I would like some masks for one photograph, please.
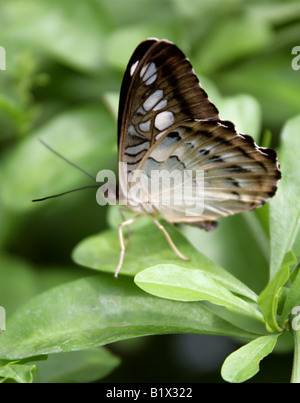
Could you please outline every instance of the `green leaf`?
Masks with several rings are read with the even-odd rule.
[[[279,154],[279,158],[282,174],[282,178],[279,183],[279,187],[276,196],[270,203],[270,223],[271,245],[271,277],[275,276],[281,266],[284,257],[287,252],[293,249],[296,255],[300,256],[300,242],[296,242],[300,226],[300,207],[299,203],[300,197],[300,138],[299,134],[300,122],[300,115],[287,122],[283,129],[281,140],[281,145]]]
[[[31,298],[43,291],[58,285],[72,281],[82,276],[83,272],[85,274],[84,270],[74,265],[66,266],[59,265],[43,267],[42,266],[36,267],[21,259],[1,253],[0,256],[0,305],[5,308],[7,318],[21,305],[26,302]]]
[[[120,363],[120,359],[104,348],[94,348],[94,349],[83,351],[70,352],[57,354],[52,354],[48,356],[48,359],[43,362],[38,363],[36,373],[34,378],[34,382],[43,383],[87,383],[96,381],[106,376],[116,368]]]
[[[33,374],[36,370],[36,366],[34,365],[22,365],[12,362],[14,363],[8,363],[8,364],[4,366],[0,366],[0,383],[8,382],[11,383],[11,382],[16,383],[32,383],[33,379]]]
[[[300,305],[300,271],[298,268],[298,272],[288,292],[283,308],[281,317],[279,322],[282,327],[294,307]]]
[[[37,296],[21,307],[13,314],[7,322],[6,329],[0,336],[0,359],[21,359],[27,357],[62,352],[85,350],[129,338],[158,334],[183,333],[226,335],[250,340],[258,336],[254,333],[246,331],[231,324],[222,319],[198,302],[187,303],[176,301],[170,301],[150,296],[136,287],[130,278],[121,277],[116,280],[112,275],[101,274],[69,283],[52,289]]]
[[[262,336],[245,345],[228,356],[224,362],[221,371],[222,378],[228,382],[237,383],[243,382],[254,376],[259,370],[260,361],[266,356],[272,352],[276,344],[279,335],[268,335],[266,336]]]
[[[166,229],[180,251],[186,256],[191,259],[187,262],[180,260],[171,248],[163,235],[150,219],[143,217],[135,223],[131,232],[130,243],[126,250],[123,265],[120,273],[133,276],[143,269],[158,264],[179,264],[187,269],[200,269],[208,273],[211,277],[220,282],[227,288],[237,293],[245,296],[255,301],[257,300],[257,295],[236,278],[195,249],[173,226],[163,223]],[[118,264],[120,253],[120,247],[118,235],[118,231],[114,229],[105,231],[98,235],[92,236],[85,239],[77,245],[72,255],[75,262],[81,265],[94,269],[114,273]],[[140,220],[144,221],[150,224],[137,228]],[[126,233],[124,229],[124,237]]]
[[[234,311],[252,316],[259,320],[263,321],[261,313],[246,302],[233,294],[219,282],[213,279],[209,274],[197,269],[191,270],[172,264],[161,264],[142,271],[135,276],[135,283],[142,289],[150,294],[169,299],[183,301],[200,301],[205,300],[215,304],[223,306],[232,311]]]
[[[282,328],[278,325],[277,320],[277,312],[279,296],[280,291],[289,278],[290,272],[290,266],[296,262],[295,255],[293,252],[289,252],[285,257],[284,261],[281,268],[277,273],[271,280],[266,287],[261,293],[258,299],[258,303],[260,307],[266,322],[266,326],[267,330],[271,331],[282,331]]]

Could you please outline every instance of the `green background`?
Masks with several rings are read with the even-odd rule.
[[[276,148],[280,142],[279,135],[285,122],[300,112],[300,72],[292,69],[292,48],[300,44],[300,1],[108,0],[2,0],[0,4],[0,45],[6,49],[6,71],[0,71],[0,305],[5,307],[8,318],[16,309],[32,297],[55,286],[93,274],[94,271],[75,265],[71,257],[72,249],[84,238],[108,227],[107,208],[97,206],[94,190],[89,190],[39,204],[31,204],[29,200],[90,184],[89,179],[44,148],[37,139],[42,138],[55,149],[93,175],[102,169],[117,169],[117,151],[116,113],[121,79],[131,54],[139,43],[147,37],[165,38],[176,43],[190,59],[202,85],[225,119],[234,120],[238,129],[255,137],[259,144],[270,144]],[[108,348],[123,360],[121,365],[101,380],[126,382],[143,381],[190,382],[221,381],[220,368],[227,355],[239,346],[239,342],[227,337],[185,334],[143,337],[113,344]],[[252,242],[245,234],[248,215],[223,219],[217,236],[188,229],[184,230],[198,248],[257,292],[262,290],[268,279],[267,261],[263,251],[254,248],[259,235],[253,227]],[[290,353],[279,353],[266,358],[261,365],[262,371],[255,377],[255,381],[289,381],[292,360]]]

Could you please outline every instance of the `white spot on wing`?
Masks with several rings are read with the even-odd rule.
[[[145,72],[147,69],[149,65],[149,63],[146,64],[141,68],[140,75],[141,78],[144,76]]]
[[[139,62],[139,60],[138,60],[131,66],[130,70],[130,74],[132,77],[136,69]]]
[[[140,130],[144,132],[149,132],[150,130],[151,120],[149,119],[148,121],[140,123],[139,126]]]
[[[149,148],[150,142],[148,141],[145,142],[136,146],[127,147],[125,151],[126,153],[131,155],[135,155],[144,150],[147,150]]]
[[[144,109],[147,111],[151,110],[160,100],[163,96],[163,90],[157,90],[151,94],[146,100],[143,104]]]
[[[175,121],[173,112],[168,111],[164,111],[157,114],[157,115],[155,119],[155,127],[159,130],[164,130],[170,127],[174,122]]]
[[[167,106],[167,100],[165,99],[161,101],[153,108],[153,111],[155,111],[163,108]]]
[[[143,80],[143,81],[147,81],[157,70],[157,69],[154,63],[153,62],[149,64],[146,64],[141,70],[141,71],[140,75]]]
[[[157,78],[157,74],[155,74],[151,76],[145,83],[147,85],[151,85]]]

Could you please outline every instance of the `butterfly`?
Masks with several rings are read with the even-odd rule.
[[[116,278],[124,262],[125,244],[122,230],[144,214],[150,216],[159,229],[163,232],[172,248],[181,259],[188,260],[177,248],[163,226],[158,220],[158,216],[170,223],[183,223],[197,226],[208,231],[217,228],[217,218],[255,209],[261,206],[276,193],[278,182],[281,176],[276,152],[272,149],[257,146],[252,137],[238,132],[232,122],[220,119],[218,111],[202,88],[189,60],[179,48],[171,42],[154,38],[149,38],[139,44],[130,59],[123,78],[120,94],[118,117],[119,177],[119,200],[126,200],[124,208],[137,214],[133,217],[123,221],[119,226],[119,233],[121,252],[118,266],[115,273]],[[180,181],[176,180],[176,186],[169,185],[167,191],[175,198],[186,189],[193,193],[196,186],[195,173],[202,172],[201,193],[202,203],[200,208],[189,209],[185,203],[161,203],[161,197],[165,190],[158,188],[155,195],[151,194],[154,171],[162,179],[175,172]],[[132,180],[137,172],[143,172],[147,181],[141,185],[138,192],[133,192],[137,182]]]

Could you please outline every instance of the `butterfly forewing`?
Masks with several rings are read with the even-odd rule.
[[[156,142],[169,127],[187,119],[218,119],[218,112],[214,105],[209,101],[206,93],[200,86],[199,82],[190,63],[183,53],[173,44],[167,41],[159,41],[152,38],[141,43],[137,48],[130,60],[123,80],[120,98],[118,126],[119,132],[119,161],[127,161],[127,171],[124,175],[123,180],[128,173],[134,170],[149,149],[154,146]]]

